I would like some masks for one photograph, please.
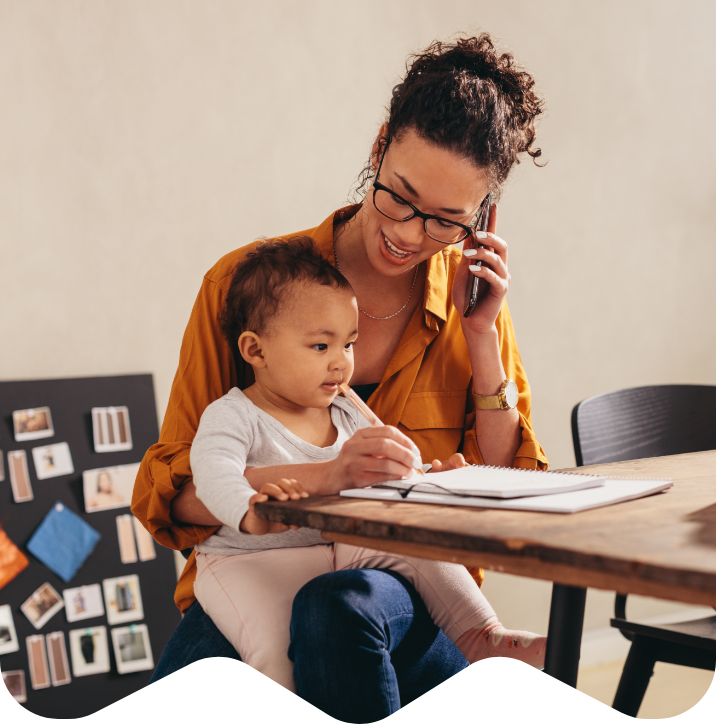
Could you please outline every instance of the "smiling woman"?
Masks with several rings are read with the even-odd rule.
[[[490,37],[485,34],[448,43],[437,43],[411,59],[405,79],[394,91],[388,118],[376,138],[358,187],[366,191],[364,202],[338,210],[308,232],[323,259],[339,268],[356,293],[359,337],[352,345],[352,383],[372,390],[367,404],[387,426],[379,433],[356,435],[343,445],[334,460],[245,468],[244,476],[255,492],[284,478],[294,478],[312,496],[385,481],[410,471],[409,447],[413,442],[436,469],[459,452],[470,462],[543,469],[548,464],[530,422],[530,390],[519,355],[505,298],[509,284],[507,243],[496,234],[497,214],[493,205],[485,232],[474,226],[489,192],[495,198],[520,154],[540,155],[532,146],[542,102],[533,92],[534,81],[507,53],[498,54]],[[322,575],[300,588],[293,601],[290,654],[297,694],[342,721],[373,721],[383,718],[463,668],[467,662],[431,619],[412,586],[403,577],[380,570],[342,570]],[[234,388],[256,390],[253,370],[246,358],[262,350],[255,337],[223,333],[218,317],[230,296],[232,279],[256,244],[229,253],[206,274],[188,325],[159,443],[147,451],[136,483],[132,510],[159,542],[181,550],[199,545],[219,530],[220,521],[197,498],[189,459],[203,410]],[[154,674],[158,678],[203,656],[236,654],[207,619],[194,597],[195,554],[191,555],[177,589],[176,602],[187,613]],[[479,276],[485,291],[467,319],[459,313],[470,276]],[[315,354],[333,346],[328,336],[307,341]],[[500,393],[512,381],[520,394],[516,405]],[[261,312],[246,299],[240,306],[247,318]],[[319,388],[337,381],[338,373],[321,377]],[[252,275],[253,284],[264,285],[259,269]],[[464,240],[464,252],[454,245]]]

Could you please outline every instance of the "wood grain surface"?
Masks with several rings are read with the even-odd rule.
[[[615,476],[668,478],[674,481],[673,487],[664,493],[603,508],[571,514],[554,514],[354,499],[331,496],[316,497],[297,502],[270,501],[256,506],[257,514],[269,520],[320,529],[326,539],[410,555],[451,561],[569,585],[607,589],[693,603],[716,605],[716,451],[703,452],[581,467],[578,472]]]

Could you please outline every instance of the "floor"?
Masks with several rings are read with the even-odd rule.
[[[648,689],[637,718],[644,719],[668,718],[685,712],[697,703],[707,691],[714,677],[714,672],[700,670],[661,663],[657,663]],[[577,689],[604,703],[611,705],[623,667],[622,660],[611,663],[580,670]]]

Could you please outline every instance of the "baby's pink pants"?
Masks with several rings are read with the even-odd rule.
[[[292,663],[287,656],[290,640],[289,628],[294,597],[307,582],[322,574],[340,570],[365,568],[393,570],[411,582],[423,600],[434,622],[454,642],[466,631],[484,622],[495,613],[466,568],[462,565],[398,555],[337,543],[294,548],[284,548],[237,555],[197,554],[196,596],[205,611],[235,648],[243,661],[291,691],[295,691]]]

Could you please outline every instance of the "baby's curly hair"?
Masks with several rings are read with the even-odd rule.
[[[404,81],[394,88],[387,121],[387,134],[378,141],[378,158],[390,139],[398,140],[404,132],[412,129],[426,140],[466,158],[489,173],[491,189],[497,194],[522,153],[527,153],[535,162],[541,155],[541,149],[534,147],[536,118],[543,112],[544,101],[534,92],[535,81],[529,73],[518,65],[510,53],[497,53],[493,39],[487,32],[474,37],[462,37],[450,42],[435,41],[423,51],[408,58]],[[370,161],[358,178],[357,195],[363,194],[374,174]]]
[[[264,335],[274,319],[281,313],[289,290],[296,283],[312,283],[324,286],[330,286],[353,293],[351,285],[333,265],[321,256],[313,239],[307,236],[296,236],[283,240],[267,240],[261,242],[235,267],[232,280],[219,319],[219,324],[229,345],[234,349],[241,334],[247,330]]]

